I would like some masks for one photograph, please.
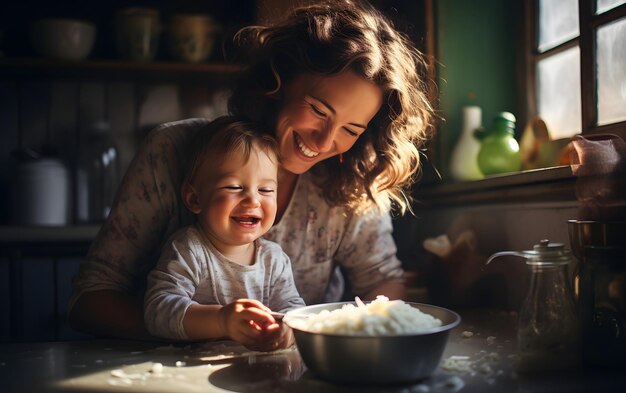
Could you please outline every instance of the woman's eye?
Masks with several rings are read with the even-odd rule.
[[[312,104],[310,104],[310,106],[314,113],[318,116],[322,117],[326,117],[326,113],[319,109],[319,108]]]
[[[348,135],[352,136],[353,137],[358,137],[359,135],[358,133],[351,130],[347,128],[344,128],[344,129]]]

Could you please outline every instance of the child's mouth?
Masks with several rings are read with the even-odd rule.
[[[232,217],[232,219],[236,221],[238,223],[244,225],[254,225],[260,222],[262,220],[258,217],[248,216],[241,216],[239,217]]]

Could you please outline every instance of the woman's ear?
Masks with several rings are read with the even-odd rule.
[[[198,195],[192,184],[188,181],[183,184],[181,195],[182,193],[182,198],[185,205],[192,213],[197,214],[201,212],[201,207],[200,207]]]

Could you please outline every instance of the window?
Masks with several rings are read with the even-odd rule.
[[[526,2],[528,19],[525,44],[527,105],[528,117],[538,115],[545,121],[550,131],[552,139],[567,138],[578,133],[614,133],[626,138],[626,0],[537,0]]]

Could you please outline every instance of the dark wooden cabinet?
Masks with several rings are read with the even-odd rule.
[[[68,302],[71,294],[71,280],[76,273],[89,245],[89,240],[42,241],[14,241],[4,236],[0,241],[0,342],[22,342],[84,339],[89,337],[70,328],[66,318]]]

